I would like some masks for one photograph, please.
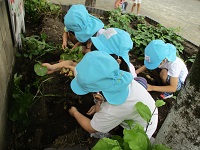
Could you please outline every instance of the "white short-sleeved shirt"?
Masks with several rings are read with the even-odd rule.
[[[170,62],[166,61],[162,66],[159,67],[162,69],[166,68],[168,71],[168,75],[172,77],[178,77],[181,81],[183,84],[188,74],[188,70],[184,62],[178,57],[176,57],[176,60],[172,62]]]
[[[133,3],[138,4],[139,4],[143,1],[141,0],[133,0]]]
[[[142,102],[149,107],[150,110],[153,114],[154,108],[155,110],[154,114],[151,119],[150,124],[148,127],[147,132],[146,132],[149,138],[152,136],[155,131],[157,127],[158,117],[158,111],[156,107],[155,106],[155,101],[144,87],[134,80],[133,79],[129,86],[129,94],[126,100],[123,104],[119,105],[112,105],[105,101],[102,105],[101,103],[101,108],[99,112],[95,113],[91,121],[91,126],[97,131],[105,133],[109,132],[111,130],[117,126],[120,125],[125,128],[129,129],[128,125],[124,122],[122,121],[126,120],[130,120],[130,119],[134,120],[134,123],[138,123],[143,126],[146,131],[147,122],[142,118],[134,107],[137,102]]]

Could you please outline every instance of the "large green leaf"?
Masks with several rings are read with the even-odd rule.
[[[92,149],[93,150],[122,150],[122,149],[119,144],[117,140],[113,140],[108,138],[102,138],[104,139],[100,139],[97,143]]]
[[[150,121],[152,114],[151,116],[151,112],[149,108],[149,107],[141,102],[137,102],[137,104],[135,106],[138,112],[143,119],[148,122]]]
[[[46,75],[48,70],[46,66],[42,66],[42,65],[38,63],[34,65],[34,70],[38,76],[42,76]]]

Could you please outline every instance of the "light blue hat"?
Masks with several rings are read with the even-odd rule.
[[[144,64],[148,70],[149,69],[152,70],[158,67],[162,61],[166,58],[167,60],[171,62],[175,61],[176,57],[176,47],[173,45],[165,42],[161,40],[154,40],[150,42],[145,49],[145,57]]]
[[[89,14],[84,5],[79,4],[77,5],[72,5],[70,9],[68,11],[64,18],[64,22],[67,31],[72,31],[74,32],[76,37],[78,41],[83,42],[85,42],[90,38],[97,32],[102,28],[104,27],[104,25],[102,21],[95,17]]]
[[[72,80],[71,85],[72,91],[79,95],[83,95],[88,93],[91,92],[98,92],[102,91],[103,94],[106,99],[110,104],[117,105],[124,103],[129,93],[129,88],[128,86],[133,79],[132,75],[131,73],[120,70],[117,61],[111,56],[108,53],[99,51],[94,51],[87,53],[83,58],[77,65],[75,69],[75,78]]]
[[[91,39],[96,48],[100,51],[103,51],[109,54],[116,54],[117,56],[121,56],[127,64],[129,67],[130,63],[128,52],[133,48],[133,42],[130,36],[126,31],[116,28],[107,28],[103,33],[96,37],[92,37]]]

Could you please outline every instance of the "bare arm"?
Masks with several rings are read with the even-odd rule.
[[[81,45],[82,43],[81,42],[77,42],[72,48],[72,50]]]
[[[65,60],[63,61],[62,61],[58,63],[52,65],[48,63],[43,63],[42,66],[46,66],[48,70],[47,74],[50,74],[57,71],[60,71],[63,67],[68,66],[74,66],[78,63],[71,61],[73,60]]]
[[[65,32],[63,34],[63,40],[62,47],[64,50],[67,46],[67,42],[68,36],[67,34],[69,33]]]
[[[138,74],[146,70],[147,69],[144,64],[143,66],[139,68],[134,72],[137,74]]]
[[[69,110],[70,115],[74,117],[83,129],[84,129],[88,132],[91,133],[98,132],[91,126],[90,122],[91,120],[80,113],[76,108],[72,106]]]
[[[163,86],[159,86],[149,85],[148,83],[148,87],[147,90],[150,91],[165,92],[175,92],[177,88],[178,80],[178,78],[176,77],[170,77],[170,85]]]

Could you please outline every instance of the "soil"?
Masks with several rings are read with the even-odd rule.
[[[9,133],[7,147],[8,150],[14,149],[27,150],[37,150],[51,148],[57,149],[61,148],[72,149],[91,149],[97,140],[90,137],[89,133],[88,133],[82,129],[74,118],[70,116],[68,112],[68,108],[73,105],[83,114],[87,116],[86,113],[93,104],[93,97],[89,94],[83,96],[79,96],[73,93],[70,87],[71,79],[66,77],[58,72],[52,74],[48,75],[46,82],[41,83],[42,87],[41,92],[43,96],[40,100],[35,101],[29,112],[29,118],[30,124],[26,127],[20,127],[13,122],[9,122]],[[26,36],[34,35],[38,35],[43,32],[48,36],[46,41],[55,44],[62,44],[62,39],[63,27],[64,27],[62,19],[43,18],[35,24],[26,21]],[[23,80],[24,86],[30,83],[34,80],[38,78],[33,69],[34,63],[30,63],[28,59],[24,59],[16,58],[16,71],[20,73],[25,77]],[[158,127],[154,135],[154,138],[162,125],[168,113],[175,102],[175,99],[166,99],[166,103],[163,107],[159,108],[159,118]],[[55,53],[46,55],[40,59],[42,62],[57,63],[59,59],[60,53],[59,48]],[[131,55],[131,64],[132,62],[136,69],[143,65],[143,61],[138,60],[134,55]],[[150,72],[146,72],[139,75],[146,78],[150,84],[159,84],[159,81],[151,80],[146,77],[147,74],[153,77],[153,74]],[[151,92],[152,97],[156,100],[159,99],[159,92]],[[189,44],[191,49],[191,43],[185,43],[184,47],[188,47]],[[117,130],[115,133],[118,134]]]

